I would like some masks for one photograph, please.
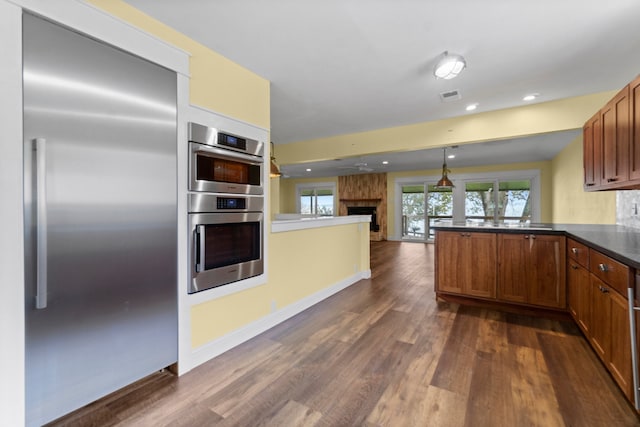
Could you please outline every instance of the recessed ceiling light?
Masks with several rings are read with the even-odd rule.
[[[529,94],[523,97],[523,100],[526,101],[531,101],[536,99],[539,95],[538,93],[532,93],[534,94]]]
[[[386,161],[382,161],[382,164],[385,165],[389,164],[389,162],[385,160]]]
[[[311,172],[311,170],[312,169],[308,168],[307,167],[306,172]]]
[[[447,158],[452,159],[456,157],[456,155],[454,154],[449,154],[447,157]]]
[[[466,111],[471,111],[475,110],[478,106],[478,103],[474,103],[466,106]]]

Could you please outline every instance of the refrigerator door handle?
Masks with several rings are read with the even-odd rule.
[[[196,266],[196,272],[201,272],[205,271],[205,252],[206,248],[205,237],[205,225],[198,225],[196,228],[196,244],[199,245],[199,255]]]
[[[46,181],[46,138],[36,138],[34,141],[34,149],[36,153],[36,251],[37,262],[36,275],[36,294],[35,309],[43,309],[47,308],[47,217],[46,204],[47,200]]]

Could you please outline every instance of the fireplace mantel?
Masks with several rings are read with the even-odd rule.
[[[379,202],[383,199],[379,198],[340,198],[339,201],[342,202]]]

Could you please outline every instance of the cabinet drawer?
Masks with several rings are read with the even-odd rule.
[[[567,253],[570,259],[572,259],[585,268],[589,268],[589,248],[585,245],[578,242],[572,239],[567,239]]]
[[[626,297],[627,293],[627,289],[630,282],[630,271],[629,267],[597,251],[590,249],[589,251],[590,265],[590,271],[604,282],[616,290],[622,295]]]

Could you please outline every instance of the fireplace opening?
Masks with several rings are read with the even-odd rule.
[[[371,215],[370,230],[374,232],[378,232],[380,228],[377,222],[376,207],[371,207],[354,206],[350,207],[347,207],[347,215]]]

